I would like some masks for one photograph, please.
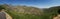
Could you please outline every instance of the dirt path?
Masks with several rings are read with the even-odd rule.
[[[57,16],[52,19],[60,19],[60,14],[57,15]]]
[[[6,19],[12,19],[12,17],[8,14],[6,12]]]
[[[12,18],[9,14],[4,11],[1,11],[6,14],[5,17],[6,15],[6,19],[12,19]]]

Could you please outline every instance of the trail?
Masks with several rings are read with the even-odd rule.
[[[9,14],[4,11],[1,11],[6,14],[5,17],[6,15],[6,19],[12,19],[12,18]]]
[[[6,12],[6,19],[12,19],[12,17],[8,14]]]
[[[52,19],[60,19],[60,14],[57,15],[57,16]]]

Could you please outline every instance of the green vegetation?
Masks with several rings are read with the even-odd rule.
[[[3,7],[0,6],[0,8],[3,8],[5,9],[7,13],[11,15],[13,19],[52,19],[52,16],[55,16],[57,13],[58,15],[57,10],[60,9],[60,6],[53,7],[49,8],[45,8],[41,10],[41,9],[34,7],[22,6],[18,6],[20,5],[16,6],[4,4]]]

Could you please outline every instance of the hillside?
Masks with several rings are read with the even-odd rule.
[[[1,8],[5,8],[5,10],[8,14],[12,16],[13,19],[52,19],[52,17],[57,15],[58,13],[57,12],[60,8],[60,6],[57,6],[48,8],[44,8],[42,9],[34,7],[27,6],[23,5],[25,6],[18,5],[16,6],[5,4],[1,5],[0,6],[4,6]]]
[[[17,6],[19,5],[15,6],[6,4],[4,4],[0,6],[3,6],[8,14],[12,16],[13,19],[42,19],[40,17],[43,13],[44,12],[40,9],[35,7],[23,6]]]

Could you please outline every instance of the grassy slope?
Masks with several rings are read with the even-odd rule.
[[[29,14],[24,14],[20,12],[21,13],[15,12],[17,11],[7,10],[7,13],[11,15],[13,19],[42,19],[42,17],[37,15]]]

